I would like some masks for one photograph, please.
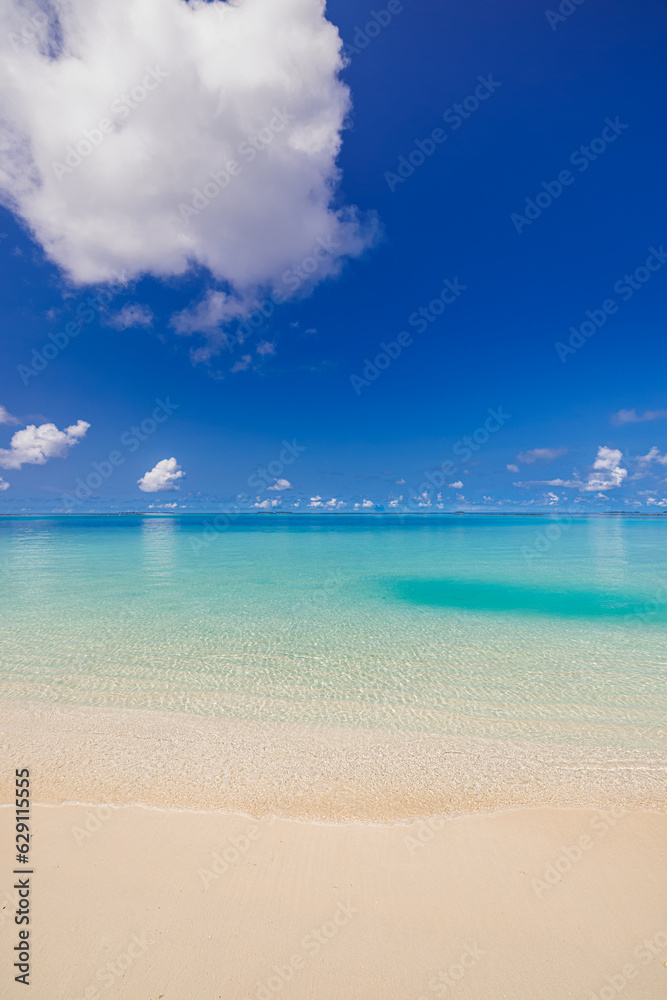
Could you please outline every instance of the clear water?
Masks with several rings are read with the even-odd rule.
[[[0,697],[12,699],[168,710],[212,716],[397,729],[418,733],[524,738],[631,747],[663,747],[667,724],[667,523],[659,518],[602,517],[561,522],[541,517],[484,516],[396,517],[246,515],[233,518],[110,516],[0,518]]]

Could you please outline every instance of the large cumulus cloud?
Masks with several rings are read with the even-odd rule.
[[[350,105],[348,89],[340,80],[341,44],[336,27],[326,20],[322,0],[212,0],[55,0],[40,7],[35,0],[7,0],[0,13],[0,98],[4,107],[0,155],[0,187],[4,203],[23,219],[50,258],[77,284],[136,278],[144,274],[166,277],[181,274],[193,265],[207,268],[227,292],[225,316],[243,315],[257,288],[279,288],[284,273],[324,243],[334,251],[323,255],[311,284],[336,271],[345,257],[359,253],[369,240],[369,229],[353,209],[337,202],[338,157],[344,120]]]

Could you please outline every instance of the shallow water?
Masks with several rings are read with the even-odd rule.
[[[93,516],[0,518],[1,619],[0,624],[0,698],[153,709],[281,723],[298,722],[432,734],[554,741],[592,746],[664,748],[667,729],[667,523],[659,518],[582,518],[564,522],[542,517],[485,516],[395,517],[244,515],[228,519],[193,516]]]

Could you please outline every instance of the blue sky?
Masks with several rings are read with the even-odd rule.
[[[638,510],[657,513],[667,501],[664,304],[667,285],[663,116],[667,12],[664,3],[587,0],[557,4],[456,0],[439,6],[416,0],[371,6],[339,0],[327,4],[325,23],[314,0],[285,0],[282,20],[307,25],[323,43],[293,57],[301,104],[293,110],[268,74],[254,90],[240,66],[216,98],[220,106],[185,139],[178,123],[196,121],[202,89],[187,90],[194,73],[206,82],[209,51],[191,46],[181,60],[167,37],[154,88],[127,114],[126,147],[116,147],[122,122],[62,178],[55,176],[38,116],[57,120],[62,150],[102,122],[109,102],[64,88],[54,105],[37,70],[55,74],[67,56],[67,23],[43,25],[39,7],[13,8],[11,58],[20,59],[30,80],[0,84],[4,97],[20,107],[12,127],[26,142],[3,144],[1,215],[3,363],[0,372],[0,477],[0,511],[211,510],[234,506],[280,510]],[[180,245],[155,206],[155,191],[183,215],[183,194],[205,182],[180,149],[213,150],[212,166],[228,163],[227,135],[234,135],[238,174],[196,214],[197,238],[187,267],[177,260]],[[134,22],[138,66],[157,66],[150,0],[140,0],[145,17]],[[257,22],[264,0],[245,0],[249,53]],[[13,434],[53,423],[59,436],[29,432],[11,446]],[[349,62],[338,74],[334,25]],[[243,114],[265,124],[263,133],[237,125]],[[230,22],[221,17],[215,28],[223,52]],[[280,81],[282,49],[265,56]],[[235,140],[257,134],[255,157]],[[138,219],[136,234],[122,220],[127,205]],[[26,10],[37,18],[34,33],[25,31]],[[212,13],[190,4],[193,20]]]

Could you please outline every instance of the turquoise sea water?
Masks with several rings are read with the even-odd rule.
[[[136,708],[158,708],[216,716],[400,729],[421,732],[551,740],[624,746],[663,746],[667,728],[667,519],[604,517],[560,521],[544,517],[486,516],[392,517],[278,515],[208,516],[93,516],[0,518],[0,697]]]

